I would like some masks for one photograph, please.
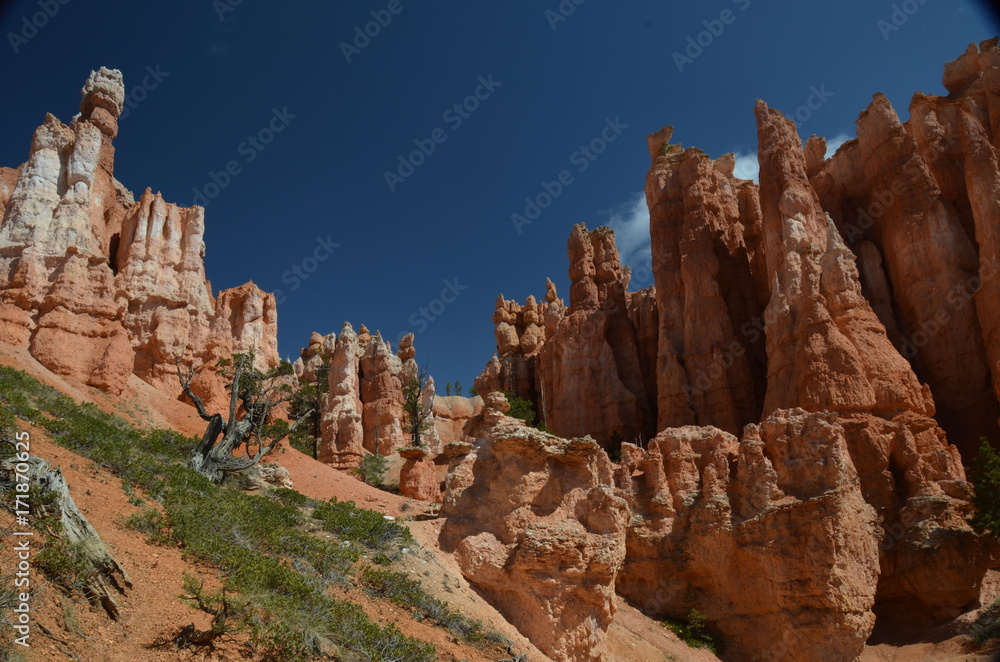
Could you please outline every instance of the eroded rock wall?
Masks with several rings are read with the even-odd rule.
[[[532,402],[539,419],[558,434],[567,437],[590,434],[603,445],[615,440],[643,441],[651,437],[656,427],[656,374],[647,359],[654,355],[657,318],[652,289],[628,294],[629,270],[622,266],[611,229],[604,227],[590,231],[582,224],[573,227],[568,244],[571,287],[569,308],[558,297],[550,279],[544,304],[529,296],[524,306],[499,297],[494,317],[498,350],[474,384],[480,394],[503,391]]]
[[[967,524],[972,493],[962,464],[971,462],[980,434],[998,437],[1000,170],[1000,47],[994,39],[975,45],[944,70],[948,97],[916,94],[905,124],[882,94],[858,117],[858,136],[826,159],[826,143],[815,135],[803,144],[792,122],[762,102],[757,103],[760,185],[734,177],[732,155],[712,159],[698,150],[670,144],[670,126],[647,138],[653,163],[646,181],[655,289],[629,294],[609,229],[573,228],[570,239],[571,304],[548,333],[530,373],[545,423],[563,435],[591,434],[606,446],[611,430],[631,420],[630,434],[648,425],[638,393],[644,393],[655,422],[648,446],[623,445],[616,486],[633,511],[617,590],[655,613],[682,617],[696,605],[741,652],[733,659],[856,659],[875,621],[904,614],[911,622],[940,623],[976,606],[988,559],[981,540]],[[488,365],[481,380],[497,391],[519,373],[517,317],[496,334],[502,354]],[[480,479],[476,450],[453,458],[444,503],[451,503]],[[632,335],[612,334],[612,318]],[[503,301],[504,314],[519,309]]]
[[[509,407],[502,393],[488,393],[482,416],[472,421],[486,429],[467,455],[456,449],[441,515],[447,518],[441,534],[441,546],[454,554],[465,576],[484,593],[495,607],[549,657],[560,662],[597,662],[605,660],[604,635],[614,616],[613,594],[617,573],[624,559],[628,505],[613,489],[610,461],[593,439],[566,440],[541,432],[503,414]]]
[[[235,352],[256,350],[259,368],[277,364],[276,311],[273,297],[250,284],[221,294],[217,303],[213,298],[204,275],[204,209],[180,208],[147,189],[138,202],[114,177],[114,146],[125,90],[120,71],[103,68],[91,73],[82,91],[81,112],[66,126],[50,114],[35,132],[28,161],[17,170],[3,169],[0,186],[0,341],[28,348],[36,359],[55,372],[115,394],[120,393],[132,373],[173,397],[180,396],[175,360],[187,368],[199,369]],[[195,381],[214,406],[223,389],[209,373]]]
[[[1000,52],[994,39],[971,45],[961,57],[946,65],[943,80],[948,97],[916,93],[909,106],[910,119],[902,123],[888,99],[879,93],[857,121],[857,136],[826,161],[816,160],[809,177],[824,210],[830,214],[849,248],[862,260],[862,284],[898,352],[910,362],[920,380],[929,385],[935,401],[938,421],[964,453],[973,454],[982,434],[996,439],[998,408],[997,277],[1000,273],[996,235],[997,149],[1000,126]]]
[[[657,361],[657,429],[684,424],[713,425],[735,434],[746,424],[759,420],[764,393],[764,349],[759,334],[751,334],[767,300],[767,279],[753,268],[761,266],[760,213],[754,183],[733,177],[734,161],[731,154],[714,161],[698,149],[669,145],[672,129],[668,127],[648,137],[648,146],[653,163],[646,180],[646,197],[650,212],[650,231],[659,325]]]
[[[865,502],[843,432],[832,414],[810,414],[802,410],[779,410],[759,424],[748,425],[741,440],[715,427],[667,428],[644,449],[626,447],[618,476],[620,488],[638,515],[629,529],[626,559],[618,580],[618,591],[652,612],[685,618],[693,608],[703,612],[735,650],[735,660],[857,660],[875,622],[874,605],[879,566],[880,531],[874,509]]]
[[[358,467],[365,454],[390,455],[413,443],[404,431],[404,382],[414,378],[419,373],[413,334],[404,335],[394,355],[389,343],[376,334],[373,338],[364,325],[357,334],[350,323],[345,322],[339,335],[314,333],[294,365],[300,383],[315,382],[326,365],[327,393],[321,404],[321,437],[319,445],[319,460],[343,470]],[[481,410],[482,401],[479,397],[437,396],[433,377],[428,376],[421,394],[422,406],[431,411],[420,439],[426,453],[433,456],[441,453],[444,445],[464,438],[463,428],[467,421]]]

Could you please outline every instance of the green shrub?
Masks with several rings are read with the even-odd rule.
[[[393,562],[393,558],[389,555],[382,552],[378,552],[373,555],[372,560],[376,565],[385,566],[390,566]]]
[[[975,644],[981,645],[992,639],[1000,639],[1000,600],[996,600],[990,607],[982,611],[975,622],[971,625],[969,636]]]
[[[711,633],[707,624],[707,617],[697,609],[693,608],[689,612],[687,618],[682,620],[669,619],[664,621],[663,625],[674,632],[679,638],[690,646],[696,648],[706,648],[716,655],[721,655],[723,648],[721,640]]]
[[[317,459],[317,438],[313,436],[305,425],[301,425],[292,431],[288,436],[289,445],[296,450],[312,458]]]
[[[130,516],[125,522],[126,526],[147,536],[151,542],[160,543],[168,542],[168,536],[164,531],[167,525],[166,518],[158,511],[151,508],[147,508]]]
[[[296,508],[301,508],[309,505],[312,500],[308,497],[293,489],[281,487],[270,490],[269,494],[280,501],[285,506]]]
[[[420,581],[411,579],[404,573],[368,568],[362,572],[362,580],[373,592],[401,607],[411,610],[416,620],[431,619],[462,639],[468,641],[480,641],[486,638],[482,623],[465,617],[452,612],[446,603],[430,595],[424,590]]]
[[[313,517],[320,520],[325,530],[335,534],[343,540],[357,542],[374,550],[385,550],[395,543],[407,544],[412,542],[412,536],[407,528],[385,518],[382,514],[372,511],[356,508],[353,502],[340,502],[335,497],[328,502],[318,505],[313,512]]]
[[[51,536],[34,556],[32,560],[33,564],[42,571],[49,580],[61,585],[71,591],[84,592],[88,580],[94,572],[93,568],[85,556],[79,543],[70,543],[58,537]]]
[[[1000,534],[1000,456],[985,437],[981,437],[978,457],[971,475],[975,490],[973,501],[976,507],[976,513],[970,522],[979,531]]]
[[[12,442],[14,434],[16,430],[16,425],[15,425],[17,418],[12,412],[6,409],[0,409],[0,441]]]
[[[376,487],[381,488],[384,480],[384,475],[388,468],[388,462],[385,457],[377,454],[371,454],[363,457],[359,467],[352,469],[351,473],[367,484]]]
[[[534,425],[536,420],[536,414],[533,403],[529,400],[523,399],[514,395],[513,391],[505,391],[504,393],[510,406],[507,415],[524,421],[529,425]]]
[[[411,579],[404,573],[369,568],[364,570],[362,574],[362,579],[374,592],[399,606],[406,608],[423,609],[424,605],[433,599],[423,589],[420,581]]]
[[[515,396],[512,391],[505,391],[504,393],[511,408],[507,413],[508,416],[522,420],[531,426],[546,433],[553,434],[552,430],[543,422],[539,420],[531,401]]]

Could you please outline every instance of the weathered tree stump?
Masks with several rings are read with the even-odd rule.
[[[61,524],[61,531],[56,534],[74,546],[89,567],[84,584],[84,594],[91,603],[102,606],[112,619],[117,620],[120,610],[112,591],[124,595],[126,589],[132,588],[132,582],[126,571],[109,551],[96,530],[78,508],[69,492],[69,488],[59,468],[36,456],[29,456],[26,462],[20,463],[12,459],[0,463],[0,481],[10,490],[17,480],[15,466],[28,464],[28,471],[20,473],[26,474],[34,495],[51,494],[51,500],[47,497],[44,504],[30,502],[31,520],[52,516],[56,516]]]

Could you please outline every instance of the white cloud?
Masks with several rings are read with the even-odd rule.
[[[621,261],[633,268],[632,289],[652,285],[652,278],[648,276],[651,263],[649,215],[644,192],[635,192],[626,200],[607,212],[608,216],[606,224],[614,230]],[[756,153],[735,150],[736,161],[734,171],[735,176],[744,179],[749,179],[759,183],[759,166]],[[842,145],[853,137],[844,133],[827,140],[827,159]]]
[[[833,138],[827,140],[827,149],[825,157],[830,158],[841,145],[854,138],[846,133],[841,133]]]
[[[622,262],[634,267],[641,264],[650,262],[649,214],[644,193],[638,192],[631,195],[628,200],[618,205],[609,212],[609,219],[606,223],[614,230],[617,245]]]
[[[735,151],[736,163],[734,169],[734,175],[739,178],[752,180],[759,184],[759,165],[756,152],[743,152],[738,150]],[[826,158],[830,158],[840,146],[854,137],[845,133],[841,133],[827,140],[827,145]]]
[[[736,150],[735,155],[735,165],[733,175],[742,179],[749,179],[759,183],[759,166],[756,153],[744,153]]]

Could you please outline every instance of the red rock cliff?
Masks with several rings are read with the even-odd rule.
[[[858,117],[858,136],[826,160],[824,140],[813,137],[803,145],[793,123],[760,101],[756,106],[760,185],[734,177],[731,154],[714,160],[696,149],[670,145],[671,127],[648,136],[652,165],[646,181],[655,290],[629,294],[610,230],[575,227],[570,236],[571,305],[544,336],[538,360],[522,371],[520,307],[501,302],[514,319],[496,333],[500,352],[480,379],[484,386],[519,389],[517,375],[527,373],[545,422],[561,435],[592,436],[606,446],[613,432],[640,436],[653,421],[645,449],[625,443],[615,481],[632,509],[624,560],[616,580],[619,592],[656,613],[683,617],[692,600],[743,653],[739,659],[856,659],[877,617],[931,623],[953,618],[976,604],[989,558],[969,524],[971,488],[963,467],[984,432],[997,440],[1000,348],[1000,55],[997,39],[975,45],[945,69],[946,98],[916,94],[904,124],[882,94]],[[467,467],[475,453],[456,463],[450,482],[462,487],[478,477]]]
[[[220,293],[218,301],[213,298],[204,274],[204,210],[198,207],[183,209],[146,190],[138,202],[114,177],[114,146],[125,90],[120,71],[103,68],[91,74],[82,91],[81,113],[67,127],[50,114],[35,132],[28,161],[17,170],[3,169],[0,185],[0,341],[29,348],[33,356],[51,370],[113,393],[120,393],[132,373],[174,397],[182,393],[176,377],[175,357],[196,370],[236,351],[256,350],[260,367],[277,364],[276,308],[273,296],[250,284]],[[206,374],[194,383],[209,400],[224,395],[218,382]]]

